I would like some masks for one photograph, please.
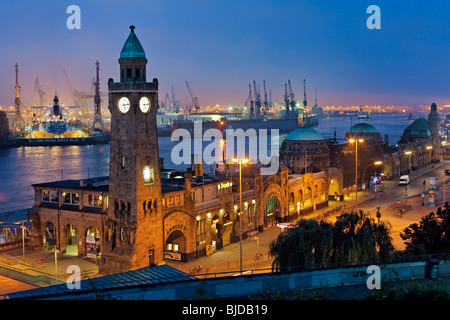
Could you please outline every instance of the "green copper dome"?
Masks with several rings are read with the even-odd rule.
[[[134,25],[130,26],[131,31],[122,49],[120,56],[119,61],[126,60],[138,60],[145,61],[147,60],[142,46],[135,33],[134,32],[135,27],[133,26]]]
[[[405,129],[401,138],[427,138],[431,137],[431,130],[429,122],[426,119],[422,118],[418,118]]]
[[[366,123],[357,123],[350,128],[349,133],[378,133],[378,131],[373,125]]]
[[[321,141],[325,140],[321,134],[314,129],[312,128],[306,128],[302,127],[296,129],[292,131],[286,136],[285,141]]]

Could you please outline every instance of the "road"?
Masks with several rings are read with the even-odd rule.
[[[446,183],[446,193],[445,198],[447,202],[450,202],[450,177],[444,174],[444,168],[448,166],[450,162],[446,161],[442,161],[433,167],[432,165],[415,171],[410,174],[410,183],[406,186],[400,186],[396,183],[392,182],[386,187],[386,191],[377,193],[371,193],[372,197],[365,200],[362,191],[358,197],[358,209],[368,211],[374,215],[377,213],[377,207],[380,207],[381,220],[389,221],[391,225],[391,234],[393,238],[395,247],[402,250],[405,246],[399,234],[407,227],[413,223],[420,221],[421,217],[436,209],[443,204],[444,192],[444,176]],[[436,177],[436,188],[437,206],[431,208],[428,204],[428,192],[430,185],[430,177]],[[411,205],[412,209],[404,213],[401,217],[397,215],[398,211],[406,204]],[[422,193],[425,193],[424,202],[424,206],[422,206]]]

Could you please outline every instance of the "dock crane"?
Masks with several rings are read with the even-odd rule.
[[[168,105],[169,100],[170,102],[170,98],[167,91],[164,98],[164,99],[161,103],[161,109],[165,110],[166,111],[167,111],[169,106]]]
[[[304,98],[303,105],[306,110],[307,105],[306,92],[306,81],[305,79],[303,80],[304,84]]]
[[[199,112],[200,107],[198,101],[197,97],[194,95],[188,82],[185,79],[186,84],[192,100],[192,105],[190,109],[193,107],[195,109],[195,113],[198,114]],[[191,109],[190,112],[191,114]]]
[[[46,92],[43,91],[38,78],[36,78],[35,82],[35,86],[34,90],[35,92],[37,91],[39,96],[39,100],[40,106],[44,106],[45,102],[44,99]]]
[[[263,81],[264,97],[264,104],[263,115],[266,116],[268,111],[269,106],[268,105],[268,97],[266,87],[266,83],[264,79]]]
[[[77,90],[74,89],[65,69],[63,69],[66,80],[68,86],[69,92],[68,92],[70,96],[71,96],[75,105],[80,106],[81,106],[81,102],[86,99],[94,98],[94,93],[92,92],[81,92]]]
[[[249,94],[247,99],[245,103],[245,107],[248,108],[249,108],[249,115],[250,119],[252,119],[254,115],[254,103],[252,91],[251,86],[251,84],[249,84]]]
[[[253,84],[254,82],[255,101],[255,115],[259,117],[261,114],[262,101],[261,100],[260,90],[258,89],[256,85],[256,81],[254,79]]]
[[[288,92],[287,85],[285,82],[285,88],[284,99],[286,115],[286,118],[289,118],[290,116],[290,108],[289,97]]]
[[[296,105],[295,95],[292,89],[291,84],[289,79],[288,81],[288,85],[290,101],[290,109],[292,113],[295,109]]]

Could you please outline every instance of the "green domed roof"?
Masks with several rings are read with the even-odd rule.
[[[377,129],[372,125],[367,123],[357,123],[350,128],[349,133],[379,133]]]
[[[147,60],[142,46],[135,33],[134,32],[135,27],[133,26],[134,25],[130,26],[131,31],[122,49],[120,56],[119,61],[124,60],[142,60],[146,61]]]
[[[303,128],[298,128],[292,131],[286,136],[285,141],[320,141],[325,140],[321,134],[314,129],[312,128],[307,128],[301,127]]]
[[[431,130],[429,122],[426,119],[422,118],[418,118],[406,128],[405,129],[401,138],[427,138],[431,136]]]

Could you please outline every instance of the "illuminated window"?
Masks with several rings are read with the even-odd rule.
[[[88,199],[87,204],[88,206],[92,206],[101,207],[102,205],[102,201],[103,199],[102,195],[94,195],[91,194],[87,195]]]
[[[58,192],[56,191],[50,191],[50,201],[53,202],[58,202]]]
[[[145,166],[143,170],[143,172],[144,184],[147,185],[153,184],[154,180],[154,173],[153,168],[148,167],[150,166]]]
[[[68,204],[79,204],[79,194],[77,193],[69,193],[63,192],[62,196],[63,198],[63,203]]]
[[[57,191],[42,190],[42,201],[49,202],[58,202],[58,195]]]

